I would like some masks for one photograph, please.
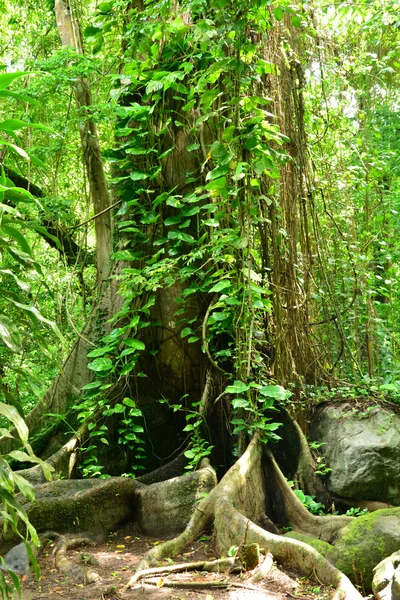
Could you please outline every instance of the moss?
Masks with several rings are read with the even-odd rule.
[[[373,574],[372,570],[379,562],[397,550],[400,545],[400,508],[391,508],[377,511],[357,518],[344,528],[340,538],[327,557],[334,565],[354,581],[354,571],[360,574],[367,593],[371,590],[371,586]]]
[[[288,537],[306,543],[318,551],[321,555],[325,556],[333,549],[332,545],[326,542],[317,539],[305,534],[298,532],[292,531],[285,534],[284,533],[284,537]]]

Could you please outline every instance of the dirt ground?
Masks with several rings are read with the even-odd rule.
[[[161,540],[139,536],[132,530],[132,526],[126,525],[118,531],[110,534],[106,542],[90,547],[78,548],[70,551],[67,556],[76,563],[89,565],[101,578],[96,582],[86,585],[76,580],[72,572],[64,572],[56,569],[51,546],[37,559],[41,570],[41,581],[37,581],[33,573],[22,578],[22,600],[129,600],[133,599],[156,600],[285,600],[292,598],[303,600],[327,600],[331,594],[329,589],[295,573],[283,572],[274,565],[268,576],[254,589],[246,589],[246,580],[252,573],[229,576],[230,585],[226,583],[228,575],[202,572],[186,572],[154,577],[151,584],[139,582],[134,589],[123,591],[132,573],[133,569],[145,552]],[[212,550],[212,542],[209,537],[205,536],[173,561],[166,561],[165,565],[205,560],[213,560],[215,556]],[[225,587],[215,587],[216,583],[225,583]],[[168,586],[172,581],[173,587]]]

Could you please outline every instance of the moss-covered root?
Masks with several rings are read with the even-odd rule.
[[[215,530],[219,554],[226,553],[230,547],[240,545],[243,539],[246,538],[246,543],[256,543],[267,552],[271,553],[278,562],[297,569],[306,576],[313,576],[323,583],[335,587],[335,592],[331,600],[362,600],[362,597],[347,577],[326,560],[320,553],[305,543],[288,538],[283,538],[268,532],[251,522],[243,515],[227,500],[221,499],[215,509]]]

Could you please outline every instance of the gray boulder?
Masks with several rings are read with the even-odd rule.
[[[327,559],[348,576],[352,581],[362,582],[367,592],[371,590],[373,575],[373,570],[379,563],[399,549],[400,545],[400,508],[390,508],[381,510],[353,519],[341,532],[340,537],[333,548],[327,555]],[[383,580],[382,573],[378,577]]]
[[[311,422],[311,435],[314,440],[324,444],[319,450],[326,459],[327,464],[332,470],[327,479],[328,490],[338,496],[360,500],[377,500],[395,505],[400,504],[400,418],[389,409],[381,406],[369,406],[362,410],[349,403],[345,403],[338,405],[322,404]]]

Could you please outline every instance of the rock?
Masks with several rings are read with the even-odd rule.
[[[372,589],[377,600],[400,600],[400,588],[399,584],[400,574],[400,552],[396,552],[382,561],[375,567],[372,585]]]
[[[14,547],[4,556],[4,560],[6,568],[12,571],[21,575],[25,575],[29,573],[29,567],[30,561],[25,543],[21,541],[21,543]]]
[[[394,576],[392,586],[392,600],[400,600],[400,566],[397,566],[397,567],[394,572]],[[397,553],[397,557],[398,559],[398,555]]]
[[[328,560],[347,575],[353,581],[358,578],[363,584],[367,593],[371,590],[373,570],[378,564],[400,548],[400,508],[390,508],[376,511],[372,513],[356,518],[343,528],[340,537],[331,551],[327,555]],[[380,571],[379,578],[385,579],[387,571]]]
[[[356,409],[349,402],[339,405],[322,404],[311,423],[311,433],[313,440],[324,444],[321,448],[321,453],[326,459],[327,466],[333,470],[327,479],[328,490],[337,496],[362,500],[376,500],[396,505],[400,504],[400,470],[398,466],[400,462],[400,418],[389,409],[381,406],[369,406],[364,410]]]
[[[294,531],[291,531],[284,534],[284,537],[287,537],[301,541],[309,545],[315,549],[321,554],[325,556],[332,550],[333,546],[330,544],[321,540],[312,537],[302,533]]]

